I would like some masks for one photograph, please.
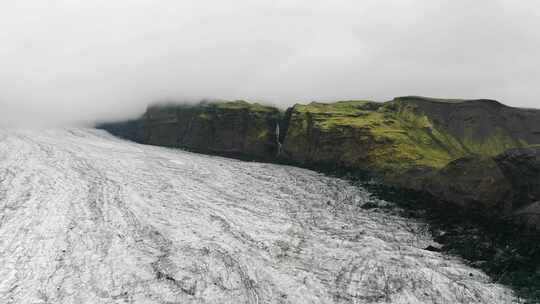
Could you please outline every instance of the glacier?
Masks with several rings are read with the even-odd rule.
[[[43,130],[0,130],[0,303],[354,303],[520,303],[511,290],[494,282],[459,258],[422,249],[434,243],[422,222],[379,210],[362,208],[363,203],[392,204],[378,199],[362,188],[347,181],[304,169],[281,165],[251,162],[197,154],[175,149],[142,145],[119,139],[99,130],[78,128]]]

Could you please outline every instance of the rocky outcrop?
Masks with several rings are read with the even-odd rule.
[[[511,191],[509,195],[509,200],[512,204],[513,216],[517,220],[535,228],[540,229],[540,147],[534,147],[523,149],[512,149],[494,158],[511,186]]]
[[[364,169],[379,174],[386,175],[421,166],[437,168],[464,154],[454,140],[449,140],[449,135],[436,129],[427,117],[400,108],[396,103],[377,103],[366,101],[344,101],[333,104],[313,103],[307,105],[296,105],[288,110],[289,124],[283,147],[287,157],[303,164],[315,165],[323,163],[327,163],[349,168]]]
[[[127,130],[122,131],[122,125],[107,125],[107,129],[147,144],[185,148],[205,153],[215,153],[275,161],[280,160],[313,167],[328,165],[356,170],[364,170],[393,185],[428,193],[460,209],[479,211],[490,217],[528,217],[525,222],[540,223],[540,218],[531,221],[531,215],[540,209],[539,197],[540,181],[538,161],[538,148],[534,145],[540,145],[540,110],[512,108],[492,100],[446,100],[409,96],[396,98],[384,103],[357,100],[326,103],[297,104],[283,112],[275,108],[240,101],[203,103],[195,105],[165,105],[149,107],[143,117],[135,122],[123,123]]]
[[[205,153],[216,153],[265,159],[274,158],[277,153],[277,147],[276,128],[280,122],[281,112],[276,108],[252,104],[242,101],[220,102],[203,103],[192,105],[150,106],[142,118],[144,142],[149,144],[172,147],[180,147]]]
[[[400,177],[393,180],[396,185],[428,193],[439,199],[439,203],[452,203],[457,209],[476,213],[489,218],[508,219],[531,228],[540,229],[540,147],[512,149],[494,157],[482,156],[477,155],[464,157],[451,162],[440,170],[429,170],[418,173],[417,171],[407,172]]]
[[[516,190],[513,194],[513,200],[525,202],[533,202],[540,201],[540,146],[521,149],[512,149],[505,152],[496,157],[495,160],[504,174],[508,179],[512,186]]]
[[[131,120],[116,122],[112,122],[98,123],[95,128],[107,130],[110,133],[114,135],[119,137],[128,139],[140,143],[144,143],[144,127],[141,119],[131,119]]]
[[[524,147],[540,143],[540,111],[512,108],[491,100],[442,100],[419,97],[401,97],[385,103],[377,103],[366,101],[343,101],[332,104],[314,103],[307,105],[296,105],[288,110],[289,125],[284,143],[284,150],[291,159],[307,164],[330,163],[353,168],[362,168],[385,175],[400,174],[405,171],[424,167],[438,169],[459,158],[472,155],[494,156],[508,149]]]
[[[426,116],[436,128],[443,130],[459,142],[460,148],[467,154],[491,155],[493,156],[501,153],[508,149],[518,147],[525,147],[531,144],[540,144],[540,110],[515,108],[506,106],[496,101],[487,99],[469,100],[444,100],[413,96],[396,98],[393,102],[399,104],[401,108],[409,109],[417,114]]]
[[[450,202],[456,205],[456,208],[465,209],[469,211],[487,213],[488,217],[499,216],[509,216],[512,212],[512,206],[509,200],[509,196],[512,186],[496,162],[492,157],[472,156],[458,159],[450,163],[442,169],[434,171],[419,178],[412,178],[413,187],[409,185],[410,189],[420,190],[428,193],[438,198],[443,202]]]

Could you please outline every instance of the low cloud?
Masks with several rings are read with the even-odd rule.
[[[509,105],[540,108],[540,71],[538,65],[540,50],[540,3],[531,1],[450,1],[378,0],[358,1],[286,0],[182,1],[171,0],[63,1],[18,0],[1,2],[0,10],[0,125],[56,125],[86,123],[97,120],[123,118],[141,114],[148,103],[165,100],[193,100],[204,98],[245,99],[264,102],[284,107],[299,102],[358,98],[384,101],[400,95],[424,95],[438,97],[493,98]]]

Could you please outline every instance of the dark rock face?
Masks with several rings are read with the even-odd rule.
[[[425,191],[442,200],[456,204],[458,207],[472,211],[485,212],[489,212],[493,213],[492,215],[502,216],[511,214],[511,206],[505,206],[508,202],[511,185],[494,159],[490,157],[471,156],[459,159],[452,162],[442,169],[422,177],[420,182],[421,188],[417,190]]]
[[[494,158],[501,169],[511,186],[510,199],[512,206],[514,217],[517,217],[519,222],[523,222],[529,226],[534,226],[540,229],[540,147],[532,147],[534,148],[516,149],[509,150]]]
[[[279,123],[281,116],[280,111],[276,108],[260,106],[238,101],[234,102],[215,104],[202,104],[191,106],[157,106],[149,108],[143,118],[144,130],[144,142],[149,144],[172,147],[180,147],[207,153],[216,153],[247,156],[266,159],[273,158],[277,155],[277,146],[276,127]]]
[[[496,101],[487,99],[469,100],[443,100],[421,97],[399,97],[391,102],[398,103],[403,108],[408,108],[420,115],[426,115],[436,127],[443,130],[459,141],[461,147],[466,154],[496,155],[508,149],[519,147],[525,147],[531,144],[540,144],[540,110],[515,108],[506,106]]]
[[[125,121],[112,123],[101,123],[95,126],[96,128],[106,130],[110,133],[116,136],[134,141],[140,143],[144,143],[144,128],[141,119],[134,119]]]
[[[524,202],[524,203],[531,202],[540,201],[540,147],[530,147],[532,148],[512,149],[505,152],[496,157],[495,160],[515,190],[513,200]],[[519,205],[515,207],[520,207]]]
[[[512,149],[494,157],[471,156],[459,159],[452,162],[442,169],[425,173],[415,177],[406,175],[396,183],[409,188],[429,193],[445,202],[454,204],[461,209],[477,212],[489,218],[499,218],[513,221],[519,224],[536,229],[540,228],[540,147],[532,147],[528,148]]]
[[[342,126],[338,128],[322,128],[319,124],[322,115],[322,120],[330,118],[325,114],[300,113],[293,108],[289,113],[288,120],[288,127],[284,143],[284,157],[296,162],[309,165],[326,164],[331,164],[339,166],[350,167],[364,165],[368,163],[368,152],[376,148],[376,142],[369,134],[366,129],[349,126]]]

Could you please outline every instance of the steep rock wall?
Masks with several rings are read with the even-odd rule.
[[[144,133],[144,142],[149,144],[172,147],[180,147],[207,153],[219,153],[268,159],[276,156],[277,150],[276,128],[281,118],[281,112],[275,108],[251,104],[241,101],[232,102],[201,104],[196,105],[156,106],[149,108],[143,117]]]
[[[377,103],[366,101],[344,101],[331,104],[313,103],[306,105],[296,105],[288,111],[289,122],[284,143],[284,150],[288,158],[306,164],[331,163],[348,167],[365,169],[386,175],[395,175],[414,168],[424,167],[438,169],[459,158],[472,155],[494,156],[512,148],[521,148],[540,143],[540,111],[507,107],[495,101],[489,100],[439,100],[420,97],[401,97],[385,103]]]
[[[438,198],[443,202],[453,203],[457,208],[479,213],[490,218],[510,219],[531,228],[540,228],[540,147],[510,149],[494,157],[482,156],[467,156],[451,162],[442,169],[428,172],[424,174],[413,178],[406,173],[403,178],[396,181],[399,185],[428,193]]]

